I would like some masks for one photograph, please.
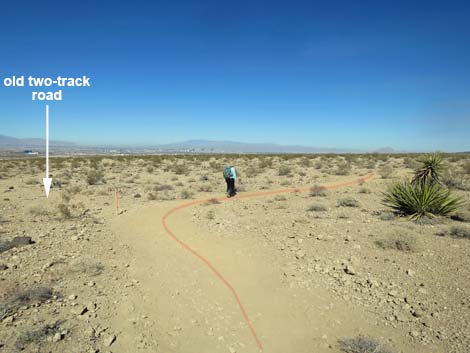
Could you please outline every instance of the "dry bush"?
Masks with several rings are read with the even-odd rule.
[[[31,215],[36,216],[49,216],[51,215],[51,211],[44,206],[42,205],[38,205],[34,206],[31,206],[28,211]]]
[[[212,192],[212,186],[210,185],[202,185],[200,186],[199,186],[198,190],[201,192]]]
[[[391,235],[386,238],[375,241],[375,243],[379,248],[387,250],[396,250],[404,252],[416,252],[418,249],[416,240],[413,236],[409,235]]]
[[[215,218],[215,211],[213,210],[209,210],[206,215],[206,218],[210,220],[214,220]]]
[[[103,172],[97,169],[90,169],[87,174],[86,176],[86,180],[89,185],[96,185],[100,183],[104,183],[104,176]]]
[[[387,165],[386,166],[382,166],[382,167],[378,169],[378,173],[382,178],[386,179],[391,177],[393,173],[393,169],[391,166]]]
[[[36,179],[34,178],[30,178],[26,180],[25,183],[27,185],[35,185],[39,183],[40,182]]]
[[[278,174],[280,176],[290,176],[292,172],[292,168],[290,166],[286,165],[283,165],[279,167]]]
[[[57,206],[59,213],[60,217],[63,219],[68,219],[72,218],[72,213],[68,205],[64,203],[62,203]]]
[[[383,347],[377,342],[371,338],[361,336],[354,338],[346,338],[338,340],[338,346],[339,350],[345,353],[391,353],[391,351],[387,350]]]
[[[310,206],[309,206],[306,211],[309,212],[326,212],[327,210],[328,209],[324,206],[319,204],[315,204]]]
[[[470,239],[470,229],[469,227],[459,226],[452,226],[449,231],[449,235],[456,238],[463,238]]]
[[[312,197],[326,197],[327,195],[327,190],[326,188],[322,186],[314,185],[310,190],[309,195]]]
[[[348,175],[351,173],[352,167],[351,169],[351,164],[347,162],[345,162],[340,164],[339,164],[334,171],[334,174],[337,175],[342,175],[340,176]]]
[[[192,198],[193,194],[191,191],[187,190],[183,190],[182,192],[181,190],[180,197],[183,199],[188,199]]]
[[[0,304],[0,320],[1,320],[17,311],[21,307],[26,305],[30,305],[36,303],[42,303],[53,298],[54,294],[52,289],[44,287],[35,287],[37,288],[23,289],[19,289],[14,291],[9,297],[6,302]]]
[[[57,333],[60,328],[61,322],[57,321],[49,324],[42,325],[38,328],[31,330],[27,330],[19,335],[15,343],[15,348],[19,351],[27,350],[25,349],[32,344],[39,344],[45,341],[56,333]]]
[[[338,200],[337,202],[337,206],[340,207],[359,207],[359,203],[356,199],[349,197],[347,198],[343,198]]]

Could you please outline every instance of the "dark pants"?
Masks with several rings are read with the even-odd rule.
[[[227,195],[231,197],[231,196],[235,196],[236,192],[235,187],[235,180],[232,178],[225,178],[227,185]]]

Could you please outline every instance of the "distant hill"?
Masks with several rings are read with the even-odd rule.
[[[183,142],[163,145],[158,147],[169,150],[191,150],[199,152],[221,152],[244,153],[355,153],[364,152],[364,151],[349,149],[325,148],[320,148],[296,145],[282,145],[270,143],[246,143],[231,141],[221,141],[199,140],[191,140]]]
[[[334,148],[325,148],[296,145],[283,145],[271,143],[247,143],[231,141],[192,140],[176,143],[156,145],[139,146],[119,145],[84,145],[63,141],[50,140],[50,146],[52,150],[74,152],[82,151],[101,153],[105,153],[118,150],[125,153],[180,152],[205,153],[313,153],[389,153],[401,153],[390,147],[386,147],[371,151],[354,149]],[[0,135],[0,149],[21,151],[29,149],[43,151],[45,147],[45,140],[40,138],[18,138],[2,135]]]
[[[16,138],[3,135],[0,135],[0,148],[9,149],[30,149],[45,148],[45,139],[37,138]],[[73,143],[61,141],[56,141],[50,140],[50,146],[59,147],[73,147],[78,145]]]

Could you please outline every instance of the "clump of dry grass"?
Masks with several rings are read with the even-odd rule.
[[[347,353],[392,353],[381,346],[378,342],[371,338],[359,336],[355,338],[345,338],[338,340],[338,347],[342,352]]]
[[[375,244],[380,248],[386,250],[396,250],[404,252],[417,252],[418,248],[416,239],[410,235],[404,235],[399,234],[395,235],[391,235],[386,238],[375,241]]]
[[[338,200],[337,202],[337,206],[340,207],[359,207],[359,203],[356,199],[349,197],[347,198],[343,198]]]
[[[54,294],[52,288],[42,287],[37,287],[35,288],[23,289],[15,290],[9,297],[6,302],[0,304],[0,320],[1,320],[17,311],[21,306],[29,305],[35,303],[42,303],[53,298]]]
[[[327,195],[327,190],[326,188],[322,186],[314,185],[310,190],[309,195],[312,197],[326,197]]]

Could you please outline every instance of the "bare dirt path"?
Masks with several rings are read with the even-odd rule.
[[[129,265],[130,274],[129,285],[136,288],[125,302],[119,303],[115,324],[123,334],[113,347],[113,352],[128,352],[137,347],[140,351],[157,352],[259,352],[261,344],[264,352],[335,352],[337,339],[365,334],[380,338],[387,338],[396,352],[419,352],[421,347],[405,347],[398,334],[377,325],[377,315],[335,298],[320,284],[314,288],[306,289],[288,286],[283,280],[283,274],[275,249],[268,247],[255,236],[238,239],[209,237],[203,229],[197,229],[191,221],[193,215],[190,206],[198,207],[202,200],[181,204],[182,201],[159,203],[133,210],[117,218],[112,226],[119,239],[128,244],[135,255]],[[255,194],[243,194],[239,198],[258,197],[280,193],[275,191]],[[333,188],[347,186],[371,176],[329,186]],[[249,318],[244,317],[241,306]],[[293,192],[293,188],[281,192]],[[181,245],[192,252],[185,251]],[[234,295],[240,299],[239,304]]]

